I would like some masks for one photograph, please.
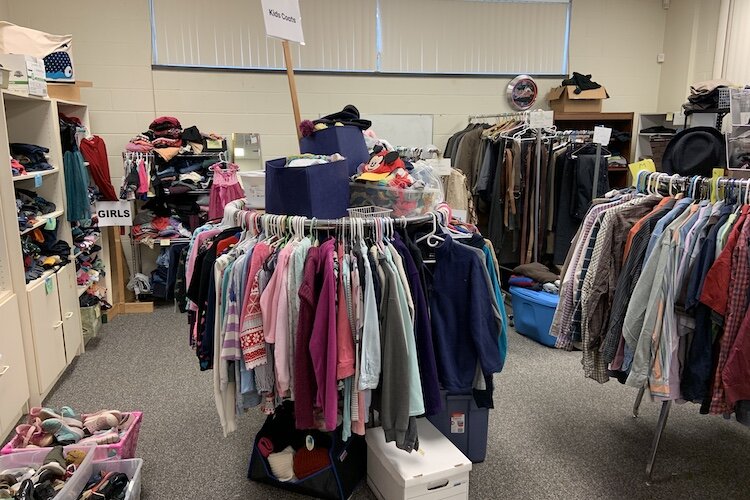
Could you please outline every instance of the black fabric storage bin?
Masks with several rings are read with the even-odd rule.
[[[280,158],[266,162],[265,179],[265,196],[266,212],[270,214],[303,216],[330,219],[346,216],[349,203],[349,176],[346,162],[342,160],[330,163],[300,167],[285,167],[287,158]]]
[[[369,155],[362,131],[358,128],[353,126],[329,126],[328,128],[316,131],[309,136],[300,139],[300,152],[305,153],[310,153],[324,155],[339,153],[346,158],[350,176],[355,174],[359,165],[369,160]]]
[[[333,442],[333,446],[329,450],[331,465],[301,480],[294,482],[286,482],[277,480],[273,475],[267,460],[263,457],[258,448],[258,442],[261,437],[268,435],[268,429],[274,416],[270,415],[255,438],[249,464],[248,479],[268,484],[278,488],[318,498],[334,500],[345,500],[349,497],[366,474],[366,455],[367,449],[364,436],[353,435],[347,442],[341,441],[341,427],[329,434]],[[290,429],[290,434],[295,429]]]

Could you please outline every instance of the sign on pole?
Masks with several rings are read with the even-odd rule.
[[[262,0],[262,4],[266,33],[269,36],[299,43],[304,46],[304,40],[299,5],[299,0]]]

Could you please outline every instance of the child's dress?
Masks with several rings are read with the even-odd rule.
[[[236,164],[228,164],[226,169],[221,168],[222,163],[218,163],[210,167],[214,174],[213,181],[210,193],[209,214],[210,219],[220,218],[223,217],[225,205],[233,201],[244,197],[244,192],[240,184],[236,174],[239,168]]]

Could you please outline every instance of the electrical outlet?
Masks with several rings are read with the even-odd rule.
[[[665,55],[664,53],[660,53],[658,54],[657,55],[657,63],[664,63],[665,59]]]

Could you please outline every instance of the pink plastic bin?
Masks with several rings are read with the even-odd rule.
[[[96,446],[93,461],[116,460],[135,458],[137,443],[142,420],[142,412],[134,411],[134,422],[125,434],[119,443]],[[16,447],[17,442],[17,438],[14,438],[0,450],[0,455],[6,455],[18,452],[27,452],[31,450]],[[35,451],[39,449],[32,449]]]

